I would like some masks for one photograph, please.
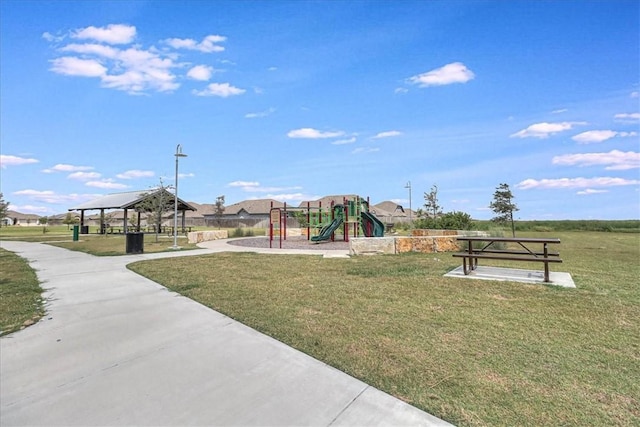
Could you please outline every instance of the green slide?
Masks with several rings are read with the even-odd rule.
[[[332,222],[325,226],[321,229],[319,234],[311,237],[311,241],[318,242],[330,239],[334,231],[338,229],[343,222],[343,217],[336,217]]]
[[[368,212],[361,212],[361,223],[362,227],[365,237],[384,237],[384,224],[376,217],[372,214]]]

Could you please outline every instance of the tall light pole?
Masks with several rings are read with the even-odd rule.
[[[180,248],[177,244],[177,226],[178,222],[177,218],[178,212],[178,173],[179,157],[187,157],[187,155],[182,153],[182,149],[181,144],[177,144],[175,156],[176,158],[175,177],[175,182],[174,205],[174,243],[172,247],[175,250]]]
[[[411,187],[411,183],[412,182],[408,181],[404,188],[407,188],[409,191],[409,217],[410,227],[411,229],[413,225],[412,222],[412,202]]]

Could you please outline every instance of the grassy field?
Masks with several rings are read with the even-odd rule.
[[[459,264],[449,254],[360,257],[349,259],[231,253],[140,262],[130,268],[178,292],[215,309],[435,415],[458,425],[640,425],[640,262],[640,235],[624,233],[564,232],[544,236],[562,238],[559,250],[564,263],[552,266],[552,270],[571,272],[578,289],[568,289],[539,285],[446,278],[442,275]]]
[[[92,234],[80,235],[78,241],[73,241],[73,235],[71,230],[67,230],[66,226],[47,227],[44,233],[42,227],[6,227],[0,228],[0,240],[15,240],[33,242],[42,242],[72,250],[84,252],[99,256],[114,256],[126,254],[126,243],[125,236],[121,234]],[[148,253],[170,251],[173,244],[173,237],[165,234],[160,234],[156,243],[156,234],[144,234],[144,252]],[[185,236],[178,236],[178,245],[184,250],[197,248],[196,244],[189,244]]]
[[[36,321],[44,314],[42,295],[43,290],[40,286],[35,273],[24,259],[12,253],[0,248],[0,336],[19,330],[26,322]]]

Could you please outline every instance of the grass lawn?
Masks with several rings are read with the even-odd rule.
[[[13,253],[0,248],[0,336],[19,330],[23,325],[25,321],[36,321],[44,314],[42,295],[43,290],[40,286],[35,273],[29,266],[27,261]]]
[[[551,266],[552,271],[570,271],[578,289],[569,289],[539,285],[446,278],[442,275],[460,263],[448,254],[355,257],[351,259],[325,259],[313,256],[292,256],[231,253],[133,263],[129,268],[248,325],[433,414],[458,425],[640,425],[640,234],[581,232],[563,232],[543,235],[562,238],[558,249],[565,263]],[[527,263],[523,268],[538,268],[535,264]]]
[[[125,236],[121,234],[108,234],[104,235],[92,234],[80,235],[78,241],[73,241],[73,231],[64,226],[46,227],[47,232],[43,232],[43,227],[0,227],[0,240],[14,240],[32,242],[41,242],[68,249],[87,253],[99,256],[113,256],[126,254],[126,243]],[[169,247],[173,245],[173,237],[165,234],[160,234],[156,243],[156,234],[144,234],[144,253],[171,251]],[[196,244],[188,244],[186,236],[178,236],[178,245],[184,250],[197,248]]]
[[[84,252],[94,255],[101,256],[113,256],[126,254],[126,241],[124,235],[81,235],[79,241],[47,242],[52,245],[72,250]],[[165,235],[160,235],[157,243],[154,234],[144,234],[144,252],[149,253],[171,251],[170,247],[173,246],[173,237],[168,237]],[[178,236],[178,245],[184,250],[197,249],[197,245],[188,243],[186,237]]]

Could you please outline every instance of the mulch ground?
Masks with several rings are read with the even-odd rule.
[[[290,237],[285,240],[282,240],[282,249],[297,249],[320,250],[330,250],[349,249],[349,243],[342,241],[334,241],[336,242],[326,241],[318,243],[309,241],[304,237]],[[270,248],[269,237],[251,237],[242,239],[234,240],[227,242],[230,244],[246,247],[261,248]],[[280,242],[278,239],[274,239],[271,243],[273,248],[280,248]]]

